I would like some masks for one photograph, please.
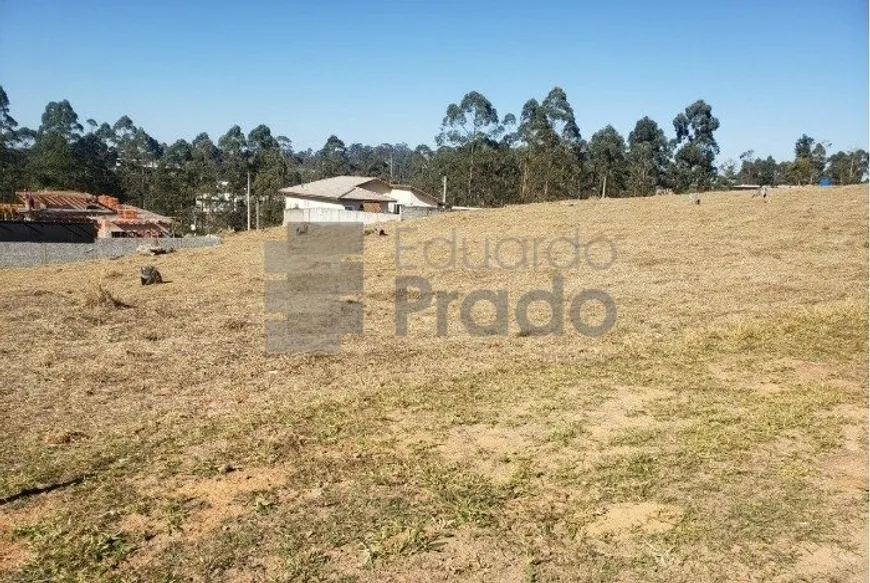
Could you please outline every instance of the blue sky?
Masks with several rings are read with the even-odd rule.
[[[795,139],[804,132],[841,150],[868,146],[868,8],[866,0],[723,2],[628,1],[588,2],[548,0],[487,2],[463,1],[210,1],[0,0],[0,83],[10,97],[12,114],[22,125],[37,127],[46,102],[68,98],[82,119],[113,122],[125,113],[159,140],[191,139],[204,130],[215,140],[235,123],[247,131],[261,122],[271,126],[274,135],[287,135],[298,149],[319,148],[333,132],[346,142],[433,144],[447,105],[474,89],[486,95],[501,113],[518,113],[528,97],[543,98],[555,84],[565,88],[585,139],[609,122],[626,136],[638,118],[648,114],[673,136],[672,117],[697,98],[706,99],[719,119],[720,162],[753,148],[757,154],[791,159]]]

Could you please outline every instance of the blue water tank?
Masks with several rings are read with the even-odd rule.
[[[831,186],[832,182],[831,178],[827,177],[822,177],[819,182],[819,185],[824,187]]]

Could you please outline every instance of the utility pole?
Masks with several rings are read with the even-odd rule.
[[[256,230],[260,230],[260,198],[259,195],[256,199]]]
[[[247,203],[246,201],[247,213],[247,231],[251,230],[251,219],[250,196],[250,170],[247,173],[247,193],[246,197]]]

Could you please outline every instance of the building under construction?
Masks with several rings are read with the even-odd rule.
[[[115,197],[70,191],[24,191],[15,193],[21,204],[0,205],[0,241],[75,242],[91,242],[96,238],[111,238],[128,237],[151,238],[167,237],[172,234],[172,219],[131,205],[123,204]]]

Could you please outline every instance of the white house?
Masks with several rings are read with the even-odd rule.
[[[353,211],[379,212],[383,213],[390,212],[389,204],[397,202],[390,196],[391,188],[389,184],[377,178],[350,176],[339,176],[281,189],[280,192],[285,195],[285,210],[300,209],[323,208]]]
[[[370,223],[399,220],[400,207],[439,207],[439,202],[435,198],[416,188],[406,185],[392,185],[379,178],[352,176],[339,176],[285,188],[279,190],[285,197],[285,223],[291,220],[322,221],[356,221]]]

